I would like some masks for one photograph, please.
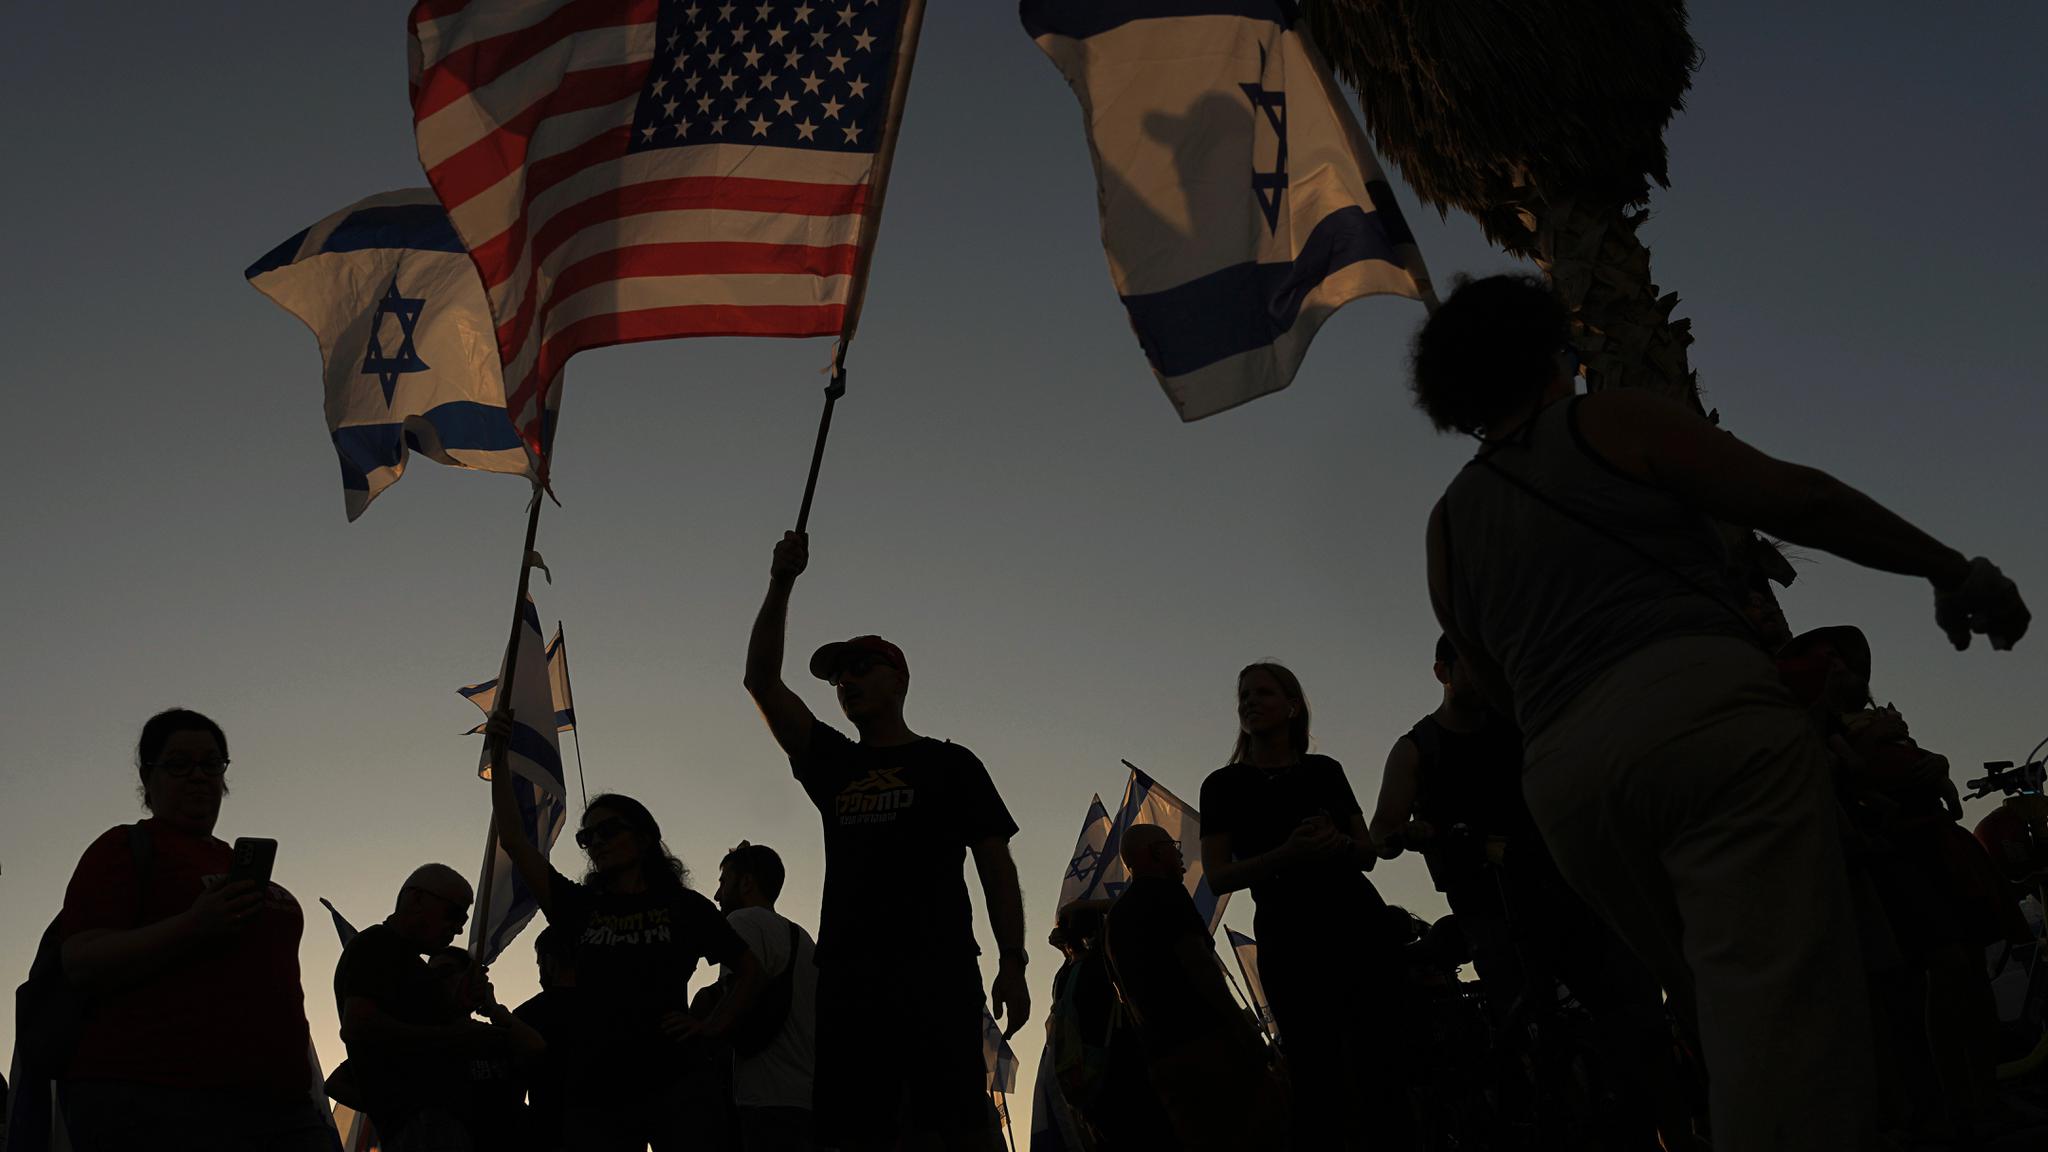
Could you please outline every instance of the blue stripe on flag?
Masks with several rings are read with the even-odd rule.
[[[558,730],[573,728],[575,724],[575,714],[573,708],[568,709],[557,709],[556,714],[556,722]]]
[[[558,751],[543,735],[527,725],[515,722],[511,726],[511,732],[507,744],[508,752],[523,758],[540,768],[552,778],[552,788],[558,795],[565,791],[563,766]]]
[[[389,205],[361,209],[350,214],[334,229],[319,250],[325,254],[371,249],[406,249],[462,253],[466,250],[442,206],[437,203]]]
[[[522,616],[527,626],[538,636],[541,632],[541,628],[536,606],[530,596],[522,602]]]
[[[311,229],[308,226],[264,255],[245,270],[245,277],[252,280],[265,273],[287,265],[294,261],[300,248]]]
[[[1293,0],[1023,0],[1019,13],[1028,35],[1034,39],[1049,34],[1078,39],[1090,37],[1138,20],[1220,15],[1269,21],[1285,28],[1293,24],[1297,9]]]
[[[523,443],[504,408],[470,401],[456,401],[437,406],[421,416],[433,426],[445,451],[507,451],[517,449]],[[402,459],[405,433],[404,423],[347,425],[334,430],[332,437],[341,458],[344,488],[367,490],[367,472],[396,465]]]
[[[1122,298],[1149,361],[1162,376],[1179,376],[1253,349],[1269,346],[1295,324],[1306,295],[1334,272],[1367,259],[1399,263],[1394,250],[1395,241],[1381,215],[1352,204],[1328,215],[1315,226],[1293,263],[1247,263],[1231,266],[1163,291]]]

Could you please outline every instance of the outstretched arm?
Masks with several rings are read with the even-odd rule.
[[[1677,403],[1642,390],[1622,389],[1584,397],[1577,410],[1580,432],[1593,450],[1623,472],[1665,488],[1720,520],[1749,525],[1797,544],[1820,548],[1869,568],[1929,579],[1942,599],[1968,601],[1954,606],[1962,618],[1940,621],[1958,647],[1967,646],[1970,631],[1988,632],[1995,647],[2008,647],[2024,632],[2030,618],[2013,585],[1995,572],[1974,571],[1971,561],[1864,494],[1819,469],[1777,460],[1723,431]]]
[[[775,739],[787,755],[798,756],[808,751],[815,720],[810,710],[782,679],[788,601],[796,579],[808,565],[807,535],[788,531],[774,549],[769,586],[750,635],[744,679],[744,687],[757,704]]]
[[[1005,1022],[1005,1038],[1020,1030],[1029,1017],[1029,995],[1025,980],[1024,911],[1019,877],[1005,837],[993,837],[974,843],[971,848],[999,952],[999,972],[991,988],[991,1014],[1000,1022]]]
[[[491,784],[493,816],[497,839],[547,918],[553,920],[550,868],[546,857],[527,836],[515,791],[514,774],[509,767],[507,749],[512,723],[510,711],[500,709],[492,713],[486,725],[487,742],[492,758]]]

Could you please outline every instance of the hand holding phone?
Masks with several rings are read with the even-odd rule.
[[[226,878],[226,884],[248,881],[260,886],[269,884],[278,844],[275,839],[242,837],[233,843],[231,866]]]

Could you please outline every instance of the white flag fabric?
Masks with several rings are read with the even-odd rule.
[[[1017,1059],[992,1014],[984,1007],[984,1022],[982,1044],[986,1073],[985,1078],[986,1090],[992,1093],[1010,1094],[1016,1091]]]
[[[575,717],[568,676],[566,652],[562,629],[558,626],[556,636],[549,642],[545,653],[549,682],[555,713],[555,728],[558,733],[574,731]],[[492,679],[457,690],[487,715],[495,708],[498,680]],[[481,722],[467,734],[484,733],[485,725]]]
[[[1080,1133],[1079,1124],[1073,1110],[1064,1097],[1057,1080],[1049,1043],[1039,1063],[1033,1090],[1030,1128],[1028,1146],[1029,1152],[1086,1152],[1088,1145]]]
[[[1104,850],[1110,834],[1111,822],[1100,796],[1091,797],[1091,803],[1073,855],[1063,877],[1056,910],[1081,897],[1093,886],[1102,866]]]
[[[1102,850],[1100,866],[1085,892],[1085,897],[1114,899],[1128,883],[1129,873],[1119,854],[1123,833],[1134,824],[1153,824],[1162,827],[1179,842],[1187,869],[1184,879],[1191,897],[1213,936],[1224,912],[1229,894],[1216,895],[1204,879],[1200,844],[1201,830],[1199,813],[1140,770],[1133,768],[1119,811],[1112,822]]]
[[[1264,991],[1258,964],[1258,947],[1254,938],[1226,927],[1226,936],[1246,982],[1245,994],[1249,997],[1260,1024],[1270,1039],[1277,1041],[1279,1037],[1277,1026]]]
[[[514,649],[520,673],[514,678],[507,758],[526,836],[545,855],[549,853],[565,825],[567,812],[565,778],[557,740],[558,708],[544,656],[538,612],[530,595],[524,604],[518,642]],[[491,848],[477,891],[488,892],[488,901],[471,920],[470,951],[484,965],[494,960],[539,910],[537,900],[494,836],[486,836]],[[490,752],[486,742],[478,774],[490,778]],[[475,700],[467,688],[462,694]]]
[[[506,410],[506,397],[491,314],[477,270],[431,189],[409,189],[373,196],[342,209],[285,241],[245,270],[255,288],[306,323],[318,340],[324,366],[326,422],[340,461],[348,520],[356,520],[382,491],[398,480],[414,450],[444,464],[484,471],[532,475],[529,453]]]
[[[1060,69],[1080,100],[1096,174],[1103,238],[1113,280],[1151,367],[1184,421],[1198,419],[1287,386],[1321,323],[1345,302],[1375,293],[1428,298],[1428,273],[1364,135],[1289,0],[1022,0],[1024,28]]]

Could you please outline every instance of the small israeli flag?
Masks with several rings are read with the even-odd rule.
[[[529,452],[509,416],[492,318],[477,269],[430,188],[381,193],[344,208],[278,245],[244,272],[251,284],[313,329],[323,358],[326,420],[341,466],[347,517],[356,520],[379,493],[399,479],[413,450],[448,466],[532,476]]]
[[[557,697],[545,664],[538,612],[530,595],[524,603],[518,641],[514,650],[519,671],[513,682],[511,709],[512,729],[506,754],[525,834],[544,856],[550,852],[567,822],[565,775],[557,738],[560,711],[567,703],[566,697]],[[491,852],[484,864],[489,880],[480,879],[477,890],[489,892],[488,905],[479,908],[471,923],[470,951],[483,965],[492,962],[538,912],[538,901],[494,835],[488,836]],[[460,690],[474,702],[490,688],[487,710],[496,707],[496,686],[502,679]],[[478,774],[489,778],[490,751],[485,744]]]
[[[1104,853],[1111,827],[1110,818],[1099,795],[1091,796],[1091,803],[1073,855],[1062,878],[1059,898],[1054,908],[1062,908],[1092,890],[1107,860]]]
[[[1184,420],[1195,420],[1287,386],[1320,325],[1345,302],[1376,293],[1429,299],[1428,272],[1359,125],[1298,18],[1295,0],[1022,0],[1025,30],[1062,71],[1080,101],[1097,178],[1102,234],[1112,278],[1150,365]]]

